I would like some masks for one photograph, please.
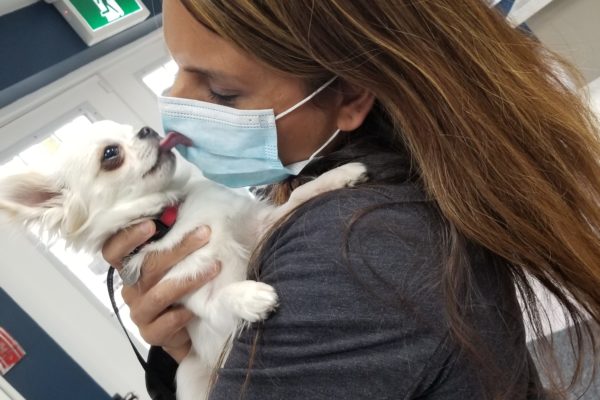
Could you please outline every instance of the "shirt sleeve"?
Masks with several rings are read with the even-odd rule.
[[[445,399],[481,398],[480,384],[449,339],[439,282],[442,253],[440,249],[442,222],[430,204],[422,200],[389,198],[374,191],[353,189],[322,197],[299,210],[294,220],[273,235],[263,254],[261,280],[275,287],[280,297],[280,308],[259,326],[252,326],[235,339],[229,358],[221,370],[211,400],[238,398],[242,390],[246,399],[288,399],[299,398],[322,399],[410,399],[425,393],[433,393],[439,385],[445,387]],[[502,334],[504,327],[492,327]]]

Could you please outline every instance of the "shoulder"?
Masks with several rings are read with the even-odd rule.
[[[430,315],[430,310],[444,310],[439,285],[443,255],[441,249],[444,224],[435,208],[418,185],[407,185],[369,186],[334,191],[315,198],[304,205],[269,238],[261,255],[261,280],[274,286],[282,298],[281,306],[291,305],[298,310],[323,319],[332,318],[331,313],[348,310],[344,318],[370,318],[383,307],[397,310],[386,315],[396,323],[411,316],[407,303],[415,304],[414,313]]]
[[[281,262],[286,255],[294,254],[291,267],[312,268],[308,264],[316,262],[320,265],[342,264],[369,261],[378,272],[401,273],[403,269],[420,268],[440,264],[445,224],[437,209],[418,184],[409,183],[401,185],[371,185],[333,191],[317,197],[299,208],[290,219],[274,231],[264,248],[262,259],[265,266],[284,267]]]
[[[414,207],[421,208],[431,208],[433,204],[428,198],[421,186],[415,182],[395,185],[374,185],[367,184],[356,187],[336,190],[325,193],[309,201],[298,209],[297,215],[306,218],[325,216],[325,217],[332,216],[345,217],[347,213],[360,208],[367,207],[380,206],[392,212],[397,212],[403,209],[407,210]],[[395,209],[389,206],[397,206]]]
[[[407,319],[414,319],[422,327],[427,327],[439,338],[447,334],[447,295],[445,287],[452,272],[448,270],[449,250],[448,223],[418,184],[403,184],[360,187],[335,191],[318,197],[301,207],[293,217],[276,231],[266,243],[261,256],[261,279],[274,286],[282,298],[282,305],[291,305],[297,309],[321,318],[371,318],[371,314],[386,310],[388,321],[398,324],[406,324]],[[498,337],[505,329],[503,320],[510,319],[512,328],[522,332],[522,315],[517,303],[515,291],[502,259],[469,242],[463,255],[468,262],[467,270],[472,272],[473,298],[475,314],[472,318],[481,323],[480,330],[499,332],[483,340],[495,343],[503,341]],[[340,310],[348,310],[348,314],[330,315]]]
[[[438,239],[437,235],[431,236],[431,230],[440,231],[443,227],[443,222],[432,201],[429,201],[426,195],[419,185],[410,183],[401,185],[369,185],[332,191],[319,196],[307,202],[296,211],[288,221],[282,224],[273,234],[269,243],[271,248],[276,248],[284,242],[292,242],[298,246],[309,242],[319,241],[323,244],[335,245],[338,240],[344,237],[369,241],[387,236],[398,236],[407,239],[411,236],[422,236],[433,244]],[[365,235],[366,231],[377,233],[376,237]]]

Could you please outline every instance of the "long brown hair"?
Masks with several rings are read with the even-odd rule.
[[[530,35],[510,26],[499,13],[487,7],[483,0],[266,0],[258,1],[180,0],[201,23],[271,67],[315,83],[334,75],[349,83],[372,91],[391,125],[389,140],[405,145],[426,190],[452,228],[448,266],[445,273],[444,284],[450,328],[458,342],[476,352],[460,309],[460,285],[465,284],[466,266],[461,261],[461,237],[486,248],[506,260],[508,272],[519,291],[528,319],[538,337],[543,337],[542,324],[544,313],[536,299],[532,281],[538,281],[555,296],[574,324],[578,340],[586,334],[592,339],[587,319],[600,323],[600,146],[597,121],[576,90],[583,85],[579,74],[561,57],[547,49]],[[574,378],[579,376],[580,362]]]

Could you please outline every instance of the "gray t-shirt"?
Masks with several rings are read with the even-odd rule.
[[[261,266],[261,280],[275,287],[280,299],[280,307],[262,325],[248,384],[244,390],[244,399],[483,399],[482,384],[477,372],[483,364],[476,364],[456,345],[449,334],[440,279],[445,263],[442,240],[445,222],[417,184],[404,184],[346,189],[323,195],[302,207],[291,222],[283,225],[270,239],[263,255]],[[469,255],[477,291],[469,305],[470,319],[480,337],[480,342],[487,350],[485,364],[494,365],[509,376],[519,364],[525,367],[520,375],[511,377],[515,390],[509,397],[514,400],[534,398],[527,390],[537,384],[537,373],[526,349],[522,315],[517,302],[513,285],[502,270],[502,261],[477,247],[469,244]],[[210,398],[214,400],[238,399],[248,371],[248,365],[257,327],[253,325],[234,340],[233,347]]]

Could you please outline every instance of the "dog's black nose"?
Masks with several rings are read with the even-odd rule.
[[[137,134],[138,138],[143,139],[157,138],[159,137],[158,133],[151,128],[149,127],[144,127],[140,129],[140,130]]]

